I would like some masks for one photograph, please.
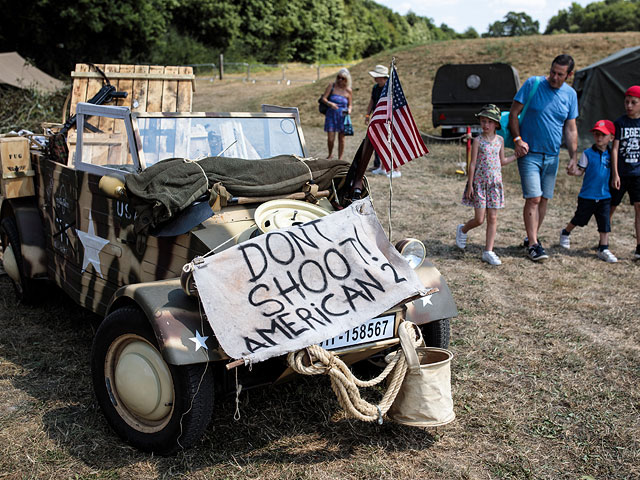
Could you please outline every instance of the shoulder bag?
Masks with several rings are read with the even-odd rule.
[[[318,100],[318,104],[319,112],[324,115],[326,115],[326,113],[329,107],[328,106],[323,100],[323,95],[321,95]],[[335,84],[332,84],[332,87],[330,93],[328,97],[332,95],[334,88]]]
[[[515,149],[514,141],[510,130],[508,126],[509,120],[509,111],[501,113],[500,125],[501,125],[500,129],[496,133],[504,138],[504,146],[508,148]],[[540,83],[540,77],[536,77],[536,80],[521,113],[518,116],[519,124],[524,117],[528,108],[529,104],[537,89]]]

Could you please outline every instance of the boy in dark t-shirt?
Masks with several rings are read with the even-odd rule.
[[[610,216],[612,216],[616,208],[621,202],[625,192],[629,193],[630,203],[634,206],[635,216],[636,249],[634,256],[636,260],[640,259],[640,86],[635,85],[626,90],[624,102],[626,114],[615,120],[615,138],[613,143],[612,156],[611,192],[612,196]]]
[[[570,234],[576,226],[586,226],[592,216],[595,216],[600,238],[597,257],[609,263],[615,263],[618,259],[610,252],[608,244],[608,238],[610,230],[610,211],[611,197],[609,185],[611,174],[611,152],[608,146],[615,133],[614,123],[609,120],[598,120],[591,130],[594,138],[594,145],[584,151],[576,167],[567,172],[571,175],[584,175],[582,187],[578,196],[578,204],[573,218],[561,232],[559,241],[560,247],[570,249]]]

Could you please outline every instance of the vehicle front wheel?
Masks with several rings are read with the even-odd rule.
[[[450,335],[450,320],[446,318],[420,325],[425,343],[426,347],[434,347],[446,349],[449,347]]]
[[[97,330],[92,346],[91,361],[93,384],[98,402],[110,426],[124,439],[137,448],[163,455],[169,455],[181,448],[187,448],[199,439],[208,425],[212,415],[214,386],[212,369],[205,364],[178,366],[166,364],[160,352],[154,334],[143,312],[133,307],[122,307],[108,315]]]

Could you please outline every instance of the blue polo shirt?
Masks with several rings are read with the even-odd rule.
[[[582,187],[578,197],[592,200],[601,200],[611,198],[609,186],[611,170],[611,157],[609,147],[602,153],[595,145],[584,151],[578,163],[578,167],[585,170]]]
[[[578,117],[578,105],[576,91],[565,83],[558,89],[553,89],[543,75],[539,80],[538,88],[532,98],[525,115],[520,124],[520,134],[525,142],[529,145],[529,151],[533,153],[542,153],[552,155],[558,155],[560,146],[562,142],[563,129],[565,121],[569,119],[574,119]],[[524,83],[513,99],[525,105],[530,92],[534,85],[536,77],[530,77]]]

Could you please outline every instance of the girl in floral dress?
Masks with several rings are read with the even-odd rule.
[[[483,225],[486,215],[487,219],[485,248],[482,254],[482,260],[492,265],[501,265],[501,260],[493,251],[497,227],[497,209],[504,207],[504,199],[501,167],[515,160],[515,155],[505,158],[504,151],[504,139],[495,133],[500,127],[500,111],[494,104],[488,104],[476,115],[480,120],[482,132],[473,142],[467,182],[462,201],[464,205],[474,207],[475,211],[474,217],[463,224],[458,225],[456,233],[456,245],[463,250],[466,245],[467,235],[470,230]]]

